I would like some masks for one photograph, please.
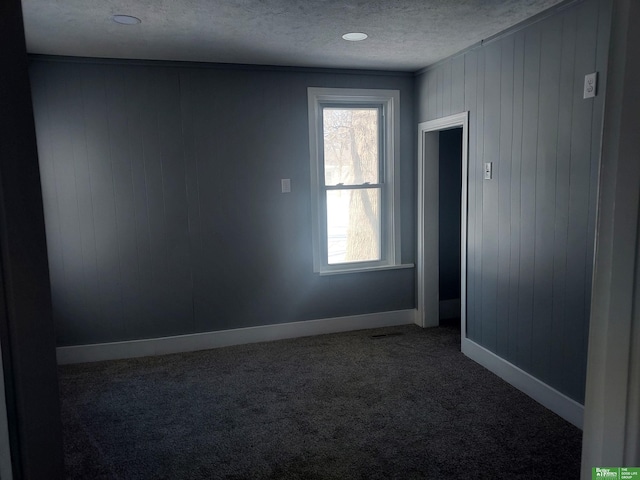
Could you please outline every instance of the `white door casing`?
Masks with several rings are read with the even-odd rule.
[[[467,201],[468,179],[468,112],[461,113],[418,124],[418,199],[417,206],[418,218],[417,281],[417,311],[415,323],[422,327],[438,326],[439,322],[439,162],[439,131],[462,127],[462,168],[461,231],[461,337],[466,338],[466,262],[467,240]]]

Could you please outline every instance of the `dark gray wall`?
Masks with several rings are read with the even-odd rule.
[[[319,277],[312,272],[307,87],[387,88],[401,90],[402,261],[414,262],[414,126],[413,77],[406,75],[163,64],[114,63],[35,58],[31,65],[31,77],[42,177],[55,320],[59,346],[155,337],[401,309],[414,308],[414,273],[412,269]],[[292,194],[280,194],[280,178],[292,179]]]
[[[460,248],[461,228],[461,208],[462,150],[462,128],[442,131],[439,135],[439,294],[440,300],[460,299],[461,295],[460,275],[461,271],[461,252]]]
[[[596,71],[600,74],[601,92],[605,77],[611,2],[607,0],[587,0],[565,9],[543,20],[463,53],[428,70],[417,78],[418,121],[425,121],[466,110],[470,112],[467,296],[467,331],[470,338],[581,403],[584,391],[598,168],[603,102],[603,96],[582,100],[584,75]],[[493,162],[494,180],[482,181],[483,162]]]
[[[62,437],[59,405],[54,334],[42,200],[27,58],[20,0],[0,1],[0,64],[4,65],[0,72],[0,336],[4,385],[8,420],[13,478],[29,480],[55,480],[63,477]],[[7,447],[3,445],[1,456]]]

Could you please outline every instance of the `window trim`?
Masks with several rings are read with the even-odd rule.
[[[324,275],[411,267],[401,263],[400,194],[400,118],[399,114],[400,90],[326,88],[308,87],[309,136],[311,183],[311,203],[313,266],[314,272]],[[326,214],[323,214],[323,175],[322,112],[324,106],[340,106],[367,106],[378,105],[382,107],[382,115],[384,138],[382,142],[383,146],[384,178],[386,193],[383,197],[383,205],[381,245],[381,260],[374,261],[328,264],[322,253],[325,249],[326,241],[322,236],[326,228]]]

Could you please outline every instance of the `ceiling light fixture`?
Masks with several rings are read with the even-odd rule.
[[[364,40],[369,37],[368,36],[367,34],[359,32],[354,32],[350,33],[347,33],[343,35],[342,36],[343,39],[349,41],[360,41]]]
[[[128,25],[132,25],[139,24],[142,22],[139,18],[127,15],[113,15],[113,18],[112,16],[113,21],[119,24]]]

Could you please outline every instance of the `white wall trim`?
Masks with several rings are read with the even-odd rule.
[[[441,300],[439,303],[439,319],[441,320],[445,319],[460,318],[461,314],[461,299],[457,299]]]
[[[516,366],[467,338],[462,339],[462,352],[468,357],[484,367],[561,417],[582,430],[583,427],[584,406],[570,398]]]
[[[138,340],[63,347],[57,347],[57,360],[59,365],[149,356],[194,351],[229,346],[348,331],[410,324],[414,323],[415,309],[395,311],[277,324],[175,336]]]

